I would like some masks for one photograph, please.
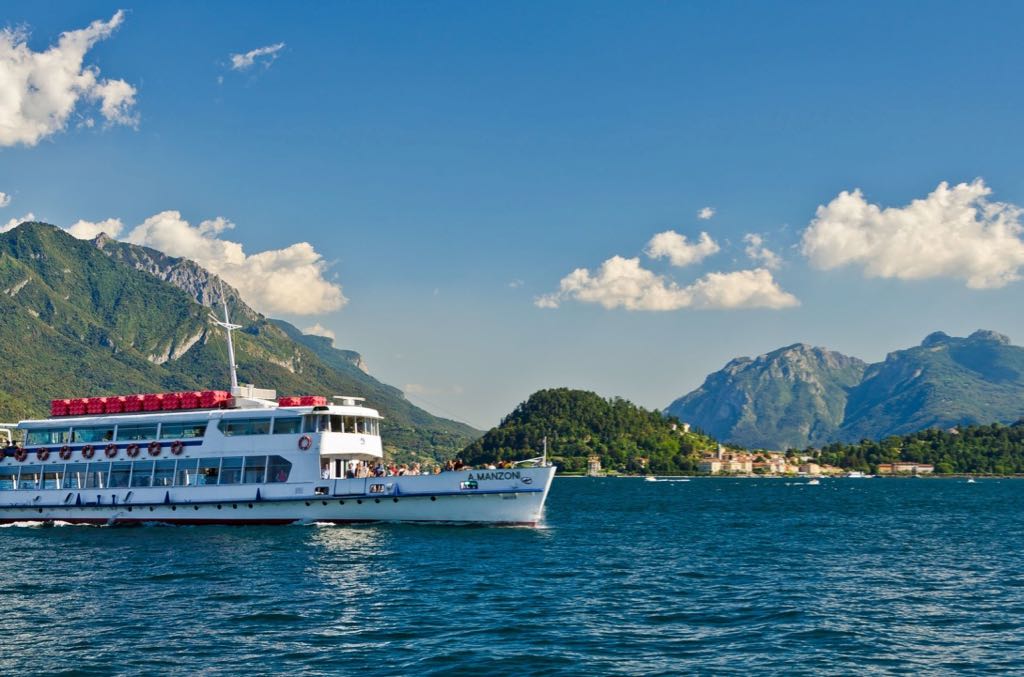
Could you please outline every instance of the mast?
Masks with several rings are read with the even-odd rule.
[[[220,283],[224,316],[224,321],[219,320],[212,312],[210,316],[214,323],[224,328],[226,332],[232,395],[238,395],[239,391],[237,377],[237,370],[233,346],[232,332],[237,329],[241,328],[241,325],[232,324],[230,321],[224,290],[223,282],[221,279]]]

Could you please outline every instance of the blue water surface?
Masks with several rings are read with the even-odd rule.
[[[254,527],[0,528],[0,674],[435,674],[928,673],[1024,672],[1024,481],[988,479],[825,480],[811,487],[802,480],[695,479],[691,482],[558,478],[551,491],[544,528],[481,528],[407,525]]]

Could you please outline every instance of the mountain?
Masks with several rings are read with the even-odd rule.
[[[166,256],[154,250],[100,238],[93,242],[79,241],[58,228],[43,223],[26,223],[0,236],[0,367],[4,383],[0,391],[0,418],[6,420],[45,415],[51,398],[222,387],[229,381],[224,334],[210,319],[208,306],[220,303],[221,281],[193,262]],[[236,358],[240,379],[287,394],[346,394],[363,396],[386,417],[382,430],[388,451],[401,457],[431,459],[450,457],[480,433],[467,425],[433,416],[409,403],[399,390],[379,382],[359,368],[357,354],[325,347],[318,351],[333,358],[325,359],[267,318],[245,305],[234,289],[224,285],[233,320],[244,326],[236,335]]]
[[[669,405],[666,412],[703,430],[715,437],[745,446],[776,449],[799,448],[829,440],[843,422],[849,389],[858,384],[867,365],[861,360],[832,351],[803,344],[794,344],[755,358],[738,358],[731,361],[721,370],[709,375],[701,387]]]
[[[726,441],[751,447],[778,448],[817,446],[831,442],[875,439],[911,433],[927,428],[991,422],[1012,423],[1024,415],[1024,348],[1011,345],[1007,337],[992,331],[980,330],[963,339],[937,332],[927,336],[920,346],[890,353],[883,362],[871,365],[831,351],[797,344],[754,358],[738,358],[708,377],[700,388],[670,404],[665,411]]]
[[[1007,337],[992,331],[979,330],[965,338],[951,337],[941,332],[930,334],[919,346],[890,353],[884,361],[868,368],[861,383],[850,392],[843,424],[834,439],[852,441],[912,433],[930,427],[947,428],[954,425],[1017,421],[1024,414],[1024,348],[1011,345]]]
[[[684,431],[675,419],[656,411],[648,411],[620,398],[605,399],[592,392],[562,388],[537,391],[493,428],[463,451],[462,458],[472,465],[506,460],[516,461],[540,455],[544,437],[548,437],[549,455],[563,471],[581,471],[586,469],[589,456],[598,455],[604,469],[637,472],[646,469],[655,473],[695,472],[701,451],[717,449],[717,443],[704,435]]]

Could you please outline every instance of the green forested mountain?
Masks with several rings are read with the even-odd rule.
[[[892,436],[879,441],[866,440],[858,444],[833,443],[821,449],[819,455],[822,462],[873,473],[879,464],[906,461],[934,464],[936,473],[974,473],[1015,474],[1024,473],[1024,420],[1009,426],[999,424],[964,426],[943,430],[933,428],[902,436]]]
[[[591,392],[561,388],[538,391],[483,436],[464,450],[463,457],[470,465],[505,460],[519,460],[540,455],[544,436],[548,438],[549,457],[553,458],[562,471],[583,471],[591,454],[599,455],[604,469],[633,472],[642,471],[645,458],[648,470],[657,473],[694,472],[701,451],[717,448],[715,441],[697,433],[684,432],[676,426],[678,420],[655,411],[648,411],[620,398],[605,399]]]
[[[941,332],[932,333],[918,346],[890,353],[883,362],[869,366],[860,384],[851,390],[842,426],[833,439],[845,441],[856,441],[864,438],[877,439],[890,435],[901,435],[932,427],[946,428],[960,424],[987,424],[993,422],[1012,423],[1024,415],[1024,348],[1011,345],[1008,338],[995,332],[980,330],[965,338],[951,337]]]
[[[132,245],[100,246],[73,238],[57,227],[30,222],[0,236],[0,366],[4,378],[0,394],[0,420],[46,415],[50,398],[225,387],[229,380],[223,333],[209,321],[209,310],[195,300],[205,292],[199,285],[187,292],[151,271],[136,269],[139,256],[155,262],[160,252],[132,250]],[[252,310],[228,287],[226,292],[235,307],[232,317],[245,327],[236,334],[236,356],[240,379],[287,394],[350,394],[364,397],[386,417],[382,434],[390,452],[409,457],[439,458],[453,455],[478,434],[465,424],[434,417],[410,404],[398,390],[378,382],[349,361],[327,361],[266,318]],[[193,284],[207,272],[192,263],[164,257],[189,273],[180,279]]]
[[[830,439],[843,422],[848,390],[859,382],[867,365],[860,360],[832,351],[803,344],[794,344],[755,358],[737,358],[728,363],[723,369],[708,376],[700,388],[670,404],[666,412],[699,427],[718,438],[749,447],[780,449],[816,444]]]
[[[743,358],[731,361],[724,369],[709,376],[699,389],[671,404],[666,411],[726,441],[748,446],[780,449],[900,435],[932,427],[944,428],[960,424],[1012,422],[1024,415],[1024,348],[1011,345],[1006,337],[991,331],[978,331],[965,338],[953,338],[941,332],[933,333],[919,346],[890,353],[883,362],[871,365],[834,352],[802,345],[786,347],[755,359]]]

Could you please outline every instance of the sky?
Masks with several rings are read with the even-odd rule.
[[[44,2],[5,2],[0,54],[0,228],[34,217],[88,238],[100,231],[192,259],[228,279],[256,309],[363,353],[371,373],[434,413],[487,429],[539,388],[567,386],[662,409],[730,360],[804,341],[875,362],[937,330],[960,336],[985,327],[1024,342],[1020,297],[1024,259],[1022,135],[1024,51],[1018,37],[1024,6],[1015,3],[617,2],[162,3]]]

